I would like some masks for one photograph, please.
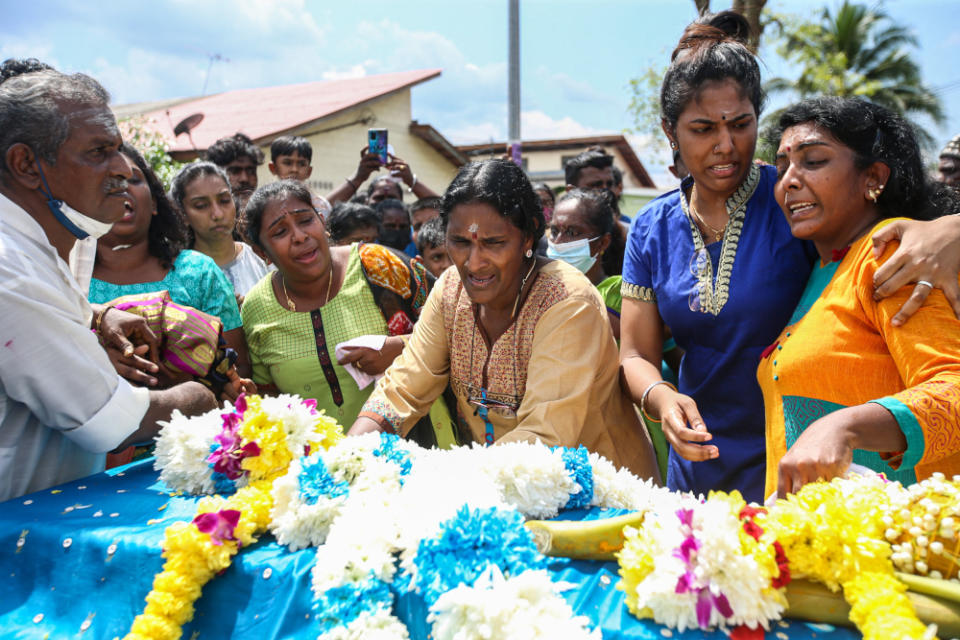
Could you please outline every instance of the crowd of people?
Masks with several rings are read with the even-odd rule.
[[[396,433],[428,446],[539,440],[549,445],[584,446],[634,473],[683,491],[737,490],[753,502],[796,490],[806,482],[843,474],[854,462],[908,483],[936,472],[960,473],[960,221],[960,136],[945,147],[935,175],[927,175],[911,125],[888,109],[858,98],[820,97],[786,108],[769,135],[777,156],[773,165],[754,160],[764,99],[758,60],[746,45],[747,23],[735,12],[702,16],[683,32],[662,83],[660,112],[680,185],[629,218],[619,208],[624,179],[608,153],[593,147],[567,162],[563,190],[532,182],[509,158],[470,163],[439,194],[419,180],[406,161],[360,150],[357,171],[327,195],[309,191],[313,149],[303,137],[283,136],[271,142],[269,169],[276,181],[257,184],[264,153],[243,133],[219,140],[164,186],[139,150],[124,142],[103,87],[85,74],[63,74],[36,60],[7,60],[0,70],[0,296],[5,313],[0,353],[0,501],[103,470],[107,452],[126,452],[112,463],[130,460],[131,445],[147,443],[175,408],[191,416],[245,393],[289,393],[312,399],[352,435],[375,431]]]

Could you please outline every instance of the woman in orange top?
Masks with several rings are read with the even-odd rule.
[[[890,110],[858,99],[826,97],[800,102],[779,117],[776,196],[795,237],[812,240],[820,256],[795,313],[775,343],[765,351],[757,374],[765,401],[767,445],[766,495],[779,487],[780,495],[798,490],[804,483],[845,473],[851,462],[868,466],[906,484],[935,472],[960,473],[960,324],[941,290],[932,290],[920,310],[902,327],[892,327],[891,319],[913,291],[909,286],[880,301],[874,299],[873,275],[897,247],[889,246],[878,256],[869,238],[898,215],[924,219],[960,210],[956,194],[927,180],[915,136],[908,123]]]

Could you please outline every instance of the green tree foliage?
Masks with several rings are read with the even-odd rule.
[[[146,117],[138,116],[122,120],[119,124],[124,136],[124,140],[143,154],[147,162],[158,176],[165,188],[169,189],[172,179],[185,164],[176,161],[168,155],[168,146],[166,139],[149,126]]]
[[[799,99],[821,95],[860,96],[887,107],[911,119],[923,144],[932,146],[934,138],[913,119],[917,116],[925,116],[940,125],[945,119],[943,107],[937,95],[923,83],[919,66],[911,56],[910,49],[918,44],[915,36],[906,28],[895,25],[882,8],[873,8],[845,0],[835,12],[827,8],[821,10],[819,22],[810,22],[788,17],[772,20],[770,26],[778,32],[777,53],[801,69],[797,79],[773,78],[765,86],[768,93],[787,93]],[[766,118],[769,124],[778,116],[776,111]]]
[[[659,65],[652,62],[640,75],[630,80],[628,86],[630,97],[628,111],[635,125],[628,131],[641,137],[644,149],[653,155],[669,157],[669,152],[666,138],[661,129],[661,122],[659,98],[661,83],[667,68],[665,64]]]

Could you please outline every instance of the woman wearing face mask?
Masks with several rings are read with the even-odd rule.
[[[540,200],[543,213],[546,222],[549,223],[552,218],[555,205],[555,196],[553,190],[545,183],[540,182],[533,185],[535,192]]]
[[[548,445],[583,446],[646,478],[658,475],[652,447],[628,399],[620,389],[615,345],[599,295],[584,276],[563,262],[535,257],[533,248],[545,228],[540,204],[524,172],[511,161],[493,160],[464,166],[443,195],[441,213],[447,228],[447,249],[454,266],[443,273],[432,292],[406,349],[387,371],[351,429],[352,435],[373,431],[395,432],[404,435],[448,384],[457,398],[457,422],[464,427],[464,439],[486,443],[540,440]]]
[[[232,286],[213,260],[201,253],[183,248],[185,237],[183,221],[168,199],[160,182],[141,154],[125,143],[120,150],[132,163],[132,176],[129,189],[132,199],[123,218],[114,225],[110,232],[98,241],[96,259],[88,297],[91,303],[105,303],[121,296],[167,290],[172,300],[220,318],[223,323],[223,336],[228,346],[238,353],[237,369],[241,376],[249,375],[247,352],[239,313]]]
[[[597,288],[606,305],[608,319],[615,338],[620,341],[620,317],[622,302],[621,289],[622,277],[618,275],[607,277],[604,271],[602,257],[612,241],[616,223],[613,193],[607,190],[585,190],[575,189],[568,192],[558,200],[553,217],[548,226],[549,233],[547,253],[548,257],[566,262],[584,273]],[[671,337],[667,337],[664,342],[661,370],[665,379],[675,381],[682,354]],[[655,449],[662,478],[666,476],[667,444],[659,424],[645,419]]]
[[[606,277],[602,263],[599,259],[610,245],[614,221],[612,215],[611,193],[597,190],[589,191],[574,189],[562,196],[556,206],[551,220],[548,225],[548,238],[547,257],[566,262],[580,271],[595,285],[599,285]]]

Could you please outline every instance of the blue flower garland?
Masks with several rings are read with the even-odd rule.
[[[524,527],[524,518],[519,512],[495,509],[471,509],[464,504],[453,518],[443,524],[439,535],[435,538],[421,540],[414,561],[417,568],[416,589],[421,592],[428,607],[432,607],[441,595],[461,584],[472,585],[488,566],[497,565],[506,576],[514,576],[531,569],[546,569],[547,559],[538,552],[531,533]]]
[[[388,585],[381,580],[373,577],[361,582],[345,584],[328,590],[314,599],[313,610],[318,611],[317,618],[321,628],[321,636],[341,626],[346,627],[363,613],[375,613],[379,608],[391,612],[393,604],[393,596]]]
[[[334,480],[325,463],[319,454],[303,459],[300,473],[298,477],[300,498],[307,504],[314,505],[320,497],[335,498],[346,494],[349,490],[348,482]]]
[[[411,456],[409,452],[397,446],[400,441],[400,437],[394,434],[380,433],[381,445],[372,452],[374,456],[382,457],[386,460],[395,464],[399,467],[400,471],[401,483],[403,482],[403,478],[410,473],[412,466]]]
[[[594,497],[594,486],[593,473],[589,458],[589,452],[585,447],[580,446],[575,449],[569,448],[563,448],[562,457],[566,468],[574,481],[580,488],[579,493],[571,493],[569,499],[564,508],[568,509],[589,507]]]

